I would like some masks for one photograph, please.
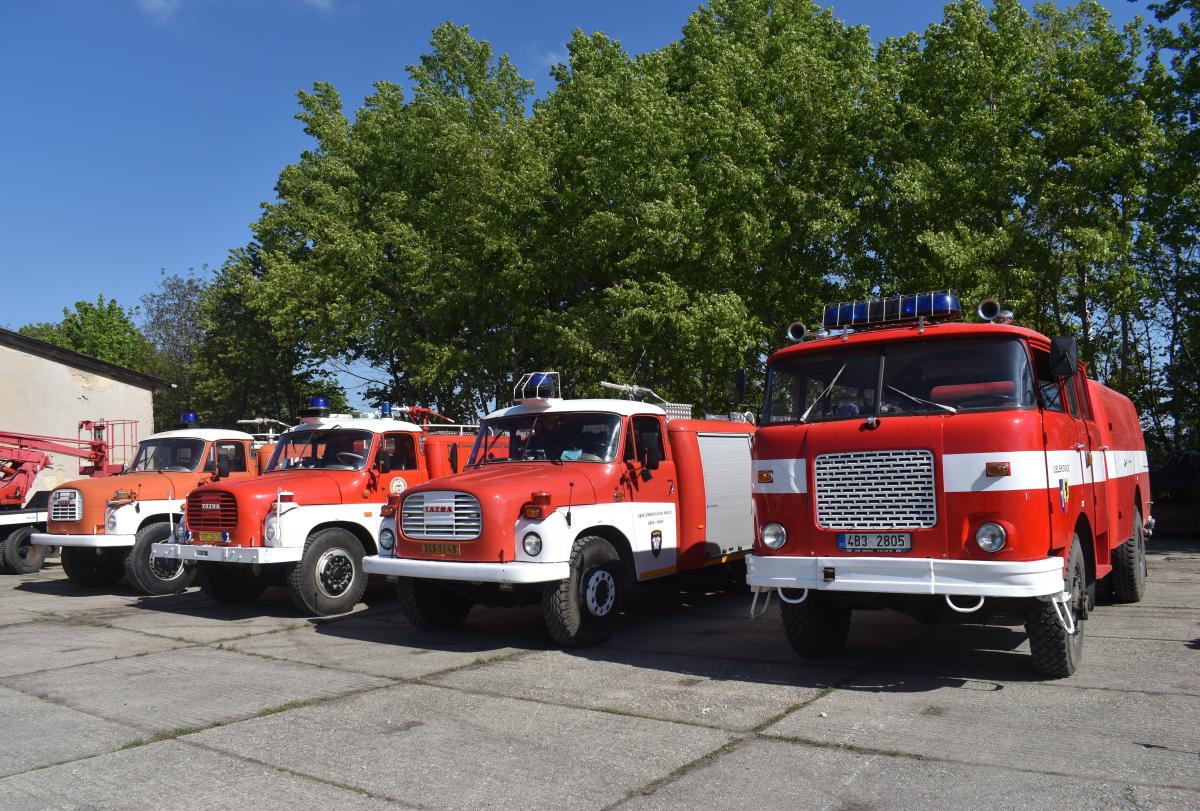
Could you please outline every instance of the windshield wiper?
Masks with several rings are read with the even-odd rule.
[[[847,365],[843,364],[830,383],[820,395],[813,401],[800,418],[800,422],[805,422],[813,409],[832,389],[842,374],[845,370]]]
[[[931,406],[942,409],[950,413],[957,413],[957,409],[951,406],[923,399],[915,396],[889,385],[888,389],[901,395],[915,402]]]

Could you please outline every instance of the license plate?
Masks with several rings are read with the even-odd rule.
[[[845,552],[905,552],[911,550],[911,533],[890,533],[864,532],[862,533],[838,533],[838,549]]]
[[[423,554],[428,554],[451,555],[456,556],[461,555],[461,545],[454,543],[421,543],[421,550]]]
[[[221,543],[221,532],[198,532],[197,534],[200,542],[205,543]]]

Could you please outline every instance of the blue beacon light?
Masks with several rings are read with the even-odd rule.
[[[825,306],[823,313],[823,327],[828,328],[865,328],[889,325],[921,318],[957,318],[961,313],[959,298],[952,290],[914,295],[906,295]]]
[[[198,422],[198,413],[190,410],[184,412],[181,416],[181,423],[190,424]]]
[[[382,418],[392,418],[392,403],[386,401],[381,404],[380,409]]]
[[[309,408],[329,408],[329,398],[325,396],[312,396],[309,400]]]

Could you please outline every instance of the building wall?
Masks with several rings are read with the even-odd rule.
[[[73,368],[51,360],[0,345],[0,430],[73,438],[77,435],[77,424],[83,420],[114,419],[136,420],[136,439],[153,433],[152,394],[149,390],[93,373]],[[52,454],[52,467],[42,471],[36,484],[37,488],[51,489],[61,483],[78,477],[79,459]],[[118,457],[110,461],[123,462],[130,460]]]

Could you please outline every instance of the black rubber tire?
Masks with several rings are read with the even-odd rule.
[[[260,596],[267,586],[265,578],[250,565],[237,563],[225,563],[201,562],[196,565],[196,581],[205,595],[221,604],[233,604],[253,602]]]
[[[160,558],[152,559],[150,553],[152,544],[170,540],[172,527],[167,523],[155,523],[146,526],[137,532],[134,544],[125,559],[124,567],[126,580],[134,588],[148,595],[162,595],[179,593],[188,588],[196,577],[195,567],[181,560]],[[165,576],[171,572],[174,576]]]
[[[49,548],[45,546],[32,544],[29,539],[35,531],[35,527],[22,527],[11,532],[0,544],[0,565],[11,574],[29,574],[37,572],[43,567]]]
[[[60,558],[64,572],[73,583],[83,588],[93,588],[113,585],[124,576],[124,560],[128,549],[123,547],[88,548],[84,547],[63,547]]]
[[[552,638],[562,646],[579,647],[597,643],[612,633],[624,600],[625,580],[618,552],[608,540],[597,536],[583,536],[575,540],[570,559],[570,576],[564,580],[547,584],[543,592],[542,605],[544,622]]]
[[[1147,571],[1147,563],[1145,547],[1145,535],[1141,510],[1135,506],[1133,515],[1134,523],[1134,535],[1112,551],[1112,587],[1114,600],[1118,602],[1131,603],[1140,602],[1144,596]]]
[[[1082,659],[1084,613],[1081,609],[1082,601],[1087,599],[1087,576],[1080,539],[1076,533],[1073,537],[1065,569],[1065,588],[1071,593],[1076,630],[1074,634],[1068,634],[1060,622],[1055,608],[1050,602],[1042,600],[1031,600],[1027,612],[1025,626],[1029,638],[1033,665],[1038,672],[1051,678],[1066,678],[1074,673]]]
[[[366,575],[361,565],[365,553],[361,541],[350,531],[335,527],[314,532],[306,542],[302,559],[291,567],[285,579],[285,587],[293,603],[298,610],[313,616],[327,616],[339,614],[352,610],[362,597],[366,587]]]
[[[786,638],[795,653],[802,658],[820,658],[835,654],[844,649],[851,623],[851,612],[849,608],[838,607],[828,595],[811,589],[806,599],[798,605],[780,601],[782,622]]]
[[[425,579],[401,577],[397,583],[396,593],[400,609],[410,623],[423,630],[443,630],[458,626],[472,609],[473,603],[469,598],[437,582]]]

